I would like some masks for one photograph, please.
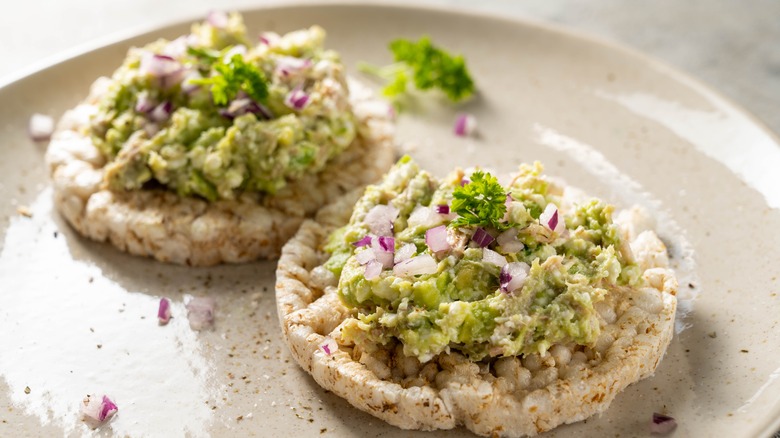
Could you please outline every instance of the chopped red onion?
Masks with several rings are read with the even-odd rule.
[[[513,200],[510,193],[506,193],[505,205],[506,211],[502,219],[503,222],[509,222],[510,207]]]
[[[170,302],[167,298],[161,298],[159,303],[158,314],[158,323],[161,325],[166,325],[169,321],[171,317],[171,313]]]
[[[450,209],[449,205],[445,204],[440,204],[435,207],[436,211],[436,213],[444,215],[448,215],[450,213]]]
[[[216,302],[213,297],[193,297],[186,305],[187,315],[191,329],[198,331],[213,327],[214,318],[214,314]]]
[[[272,115],[269,110],[262,105],[245,96],[234,99],[225,109],[219,111],[220,115],[231,120],[239,116],[250,113],[260,116],[259,119],[271,119]]]
[[[483,262],[489,263],[495,265],[499,267],[504,267],[507,263],[506,258],[497,252],[489,249],[490,248],[483,248]]]
[[[657,413],[653,413],[652,420],[650,424],[650,430],[652,434],[656,434],[665,435],[671,432],[676,429],[677,425],[676,420],[672,417]]]
[[[558,207],[551,203],[550,203],[545,207],[545,209],[539,218],[540,223],[548,228],[553,231],[561,233],[565,230],[565,224],[561,216],[560,218]]]
[[[384,268],[392,268],[394,259],[394,239],[390,237],[380,236],[372,238],[371,246],[377,261],[381,263]]]
[[[100,396],[94,395],[88,395],[83,399],[81,409],[82,417],[91,427],[95,428],[111,419],[118,411],[117,405],[105,395]]]
[[[426,228],[430,228],[439,224],[442,222],[442,217],[431,208],[423,206],[417,206],[412,212],[408,220],[407,224],[409,228],[421,227]]]
[[[419,275],[434,274],[438,271],[438,266],[435,260],[428,254],[422,254],[415,257],[413,257],[395,265],[393,269],[394,274],[398,276],[410,276]]]
[[[445,225],[440,225],[440,226],[433,228],[427,230],[425,234],[425,241],[429,248],[434,252],[447,251],[452,248],[447,240],[447,231]]]
[[[136,112],[141,113],[148,113],[154,109],[158,105],[154,100],[150,98],[148,92],[140,92],[134,108]]]
[[[258,39],[261,43],[267,46],[270,46],[275,44],[281,39],[280,35],[274,32],[264,32],[259,35]]]
[[[472,240],[478,245],[483,248],[488,246],[489,244],[493,242],[494,238],[484,229],[482,227],[478,227],[475,231],[473,237],[472,235]]]
[[[463,177],[460,182],[460,186],[462,187],[470,183],[471,182],[469,178]]]
[[[206,18],[206,22],[210,25],[218,29],[223,29],[227,27],[229,20],[228,14],[222,11],[213,10],[208,13]]]
[[[180,58],[185,55],[190,44],[189,43],[188,36],[181,36],[167,44],[162,50],[163,54],[176,59]]]
[[[356,247],[361,247],[370,245],[372,239],[370,235],[367,235],[352,244]]]
[[[394,259],[394,263],[397,264],[409,259],[415,255],[417,250],[416,245],[412,243],[408,243],[403,245],[399,250],[395,252]]]
[[[366,214],[364,221],[368,226],[372,233],[379,236],[391,236],[393,233],[393,223],[399,214],[399,210],[391,205],[376,205]]]
[[[475,131],[476,127],[476,120],[474,116],[469,114],[458,114],[454,126],[454,133],[458,136],[464,137],[471,135]]]
[[[299,87],[297,87],[288,93],[284,101],[285,105],[294,110],[299,111],[303,109],[308,105],[309,101],[309,96]]]
[[[510,228],[497,236],[496,241],[501,248],[504,253],[515,253],[519,252],[524,249],[524,244],[517,239],[518,230],[514,228]]]
[[[364,265],[368,263],[377,259],[376,254],[372,249],[369,248],[364,250],[357,253],[355,257],[360,265]]]
[[[395,248],[395,242],[393,237],[381,236],[380,235],[377,239],[380,247],[383,250],[387,252],[394,252]]]
[[[277,58],[277,64],[276,69],[277,73],[283,76],[289,76],[300,72],[312,66],[312,61],[309,59],[299,58],[288,56],[285,56]]]
[[[319,348],[328,356],[335,354],[339,349],[338,345],[334,339],[330,337],[325,337],[322,343],[320,343]]]
[[[47,115],[35,113],[31,117],[29,121],[28,130],[30,137],[33,141],[48,141],[53,133],[55,128],[54,119]]]
[[[150,52],[144,52],[141,57],[139,68],[139,72],[143,74],[149,75],[157,79],[161,88],[166,89],[180,82],[184,78],[186,71],[179,62],[172,57],[167,55],[158,54]]]
[[[526,280],[530,269],[529,265],[523,262],[514,262],[510,263],[507,263],[501,270],[499,277],[500,287],[501,291],[511,293],[522,287]]]
[[[169,100],[158,105],[149,113],[149,117],[152,121],[160,123],[164,122],[168,120],[173,111],[173,104]]]
[[[370,280],[378,277],[381,273],[383,268],[383,264],[377,260],[373,260],[366,264],[365,269],[364,275],[365,279]]]

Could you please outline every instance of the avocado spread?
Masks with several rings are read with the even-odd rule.
[[[544,352],[556,343],[592,345],[601,331],[594,305],[620,287],[636,287],[642,282],[640,269],[633,263],[628,246],[621,243],[618,231],[611,218],[614,207],[596,199],[560,211],[563,190],[543,177],[541,164],[522,165],[513,180],[503,187],[491,174],[478,170],[469,175],[458,169],[440,181],[421,169],[408,156],[401,159],[378,185],[369,186],[355,207],[349,223],[331,234],[324,249],[331,254],[324,266],[339,278],[337,291],[343,303],[356,313],[341,326],[341,340],[357,344],[368,351],[401,342],[405,355],[428,361],[438,354],[455,348],[475,360],[500,356],[516,356]]]
[[[97,111],[91,121],[89,133],[94,144],[107,159],[103,177],[106,186],[114,190],[134,190],[152,187],[164,187],[182,196],[198,196],[209,200],[234,199],[243,193],[275,193],[291,181],[323,169],[329,160],[347,148],[356,137],[356,124],[350,105],[344,69],[336,52],[323,49],[324,30],[316,26],[282,35],[264,32],[256,45],[251,44],[241,17],[237,14],[215,14],[203,23],[193,25],[190,34],[172,41],[160,40],[141,48],[132,48],[97,101]]]

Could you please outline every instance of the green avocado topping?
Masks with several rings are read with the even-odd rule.
[[[162,187],[183,196],[197,196],[212,201],[237,198],[245,193],[274,194],[292,181],[322,170],[329,161],[348,147],[356,137],[356,123],[350,104],[344,69],[337,53],[323,48],[324,31],[316,26],[284,35],[266,34],[261,42],[252,48],[240,15],[231,13],[222,28],[206,23],[194,24],[190,34],[173,41],[160,40],[144,47],[131,49],[122,65],[113,75],[106,90],[99,95],[89,129],[92,141],[108,161],[104,174],[105,186],[118,191]]]
[[[354,312],[355,318],[347,319],[340,329],[342,341],[354,343],[368,351],[400,341],[405,354],[426,361],[443,352],[457,350],[474,359],[542,353],[558,342],[592,346],[601,331],[594,305],[618,288],[641,284],[639,270],[622,252],[618,229],[612,222],[613,207],[595,199],[560,211],[562,190],[543,177],[541,164],[524,165],[509,185],[503,186],[488,172],[477,171],[467,176],[459,169],[439,181],[406,156],[397,163],[379,184],[369,186],[356,205],[348,224],[332,233],[325,248],[332,256],[324,265],[339,277],[338,293],[343,303]],[[379,241],[397,256],[407,251],[408,260],[387,264],[376,274],[368,274],[379,258],[365,251],[383,252]],[[392,235],[375,236],[376,205],[391,207]],[[433,251],[425,234],[447,231],[447,249]],[[412,273],[405,267],[431,257],[436,264]],[[561,226],[546,216],[546,210],[560,214]],[[514,273],[523,283],[512,282],[512,268],[524,267],[522,273]],[[475,238],[479,229],[491,235],[487,240]],[[445,206],[460,206],[447,213]]]

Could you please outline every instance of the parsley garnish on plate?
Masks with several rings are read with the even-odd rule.
[[[454,189],[451,210],[459,215],[452,223],[453,226],[484,226],[491,227],[501,230],[509,227],[508,223],[502,223],[506,210],[506,191],[492,174],[477,170],[470,176],[471,181]]]
[[[465,60],[461,55],[453,56],[445,50],[433,45],[429,37],[424,36],[416,42],[404,39],[398,39],[391,42],[389,47],[394,56],[395,63],[385,67],[378,67],[363,63],[358,66],[362,71],[382,77],[389,81],[383,90],[384,95],[390,97],[396,97],[406,93],[411,78],[412,85],[421,90],[440,89],[452,102],[458,102],[471,96],[475,91],[474,83],[466,66]]]
[[[218,105],[225,105],[237,97],[239,91],[243,91],[256,102],[264,102],[268,95],[268,86],[266,77],[258,67],[246,62],[240,54],[235,54],[228,60],[213,64],[214,73],[211,77],[196,80],[192,82],[203,85],[210,85],[214,103]]]

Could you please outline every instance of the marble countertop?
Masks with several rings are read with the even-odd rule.
[[[504,0],[426,0],[421,3],[466,8],[558,23],[627,45],[660,59],[703,81],[750,111],[775,132],[780,131],[780,3],[774,0],[691,0],[683,2],[671,0],[637,3],[614,0],[597,0],[586,2],[571,0],[527,0],[520,2]],[[126,34],[134,29],[195,17],[211,9],[240,9],[271,3],[267,0],[111,0],[27,0],[6,5],[0,21],[0,83],[23,74],[51,58],[95,42],[112,34]]]

